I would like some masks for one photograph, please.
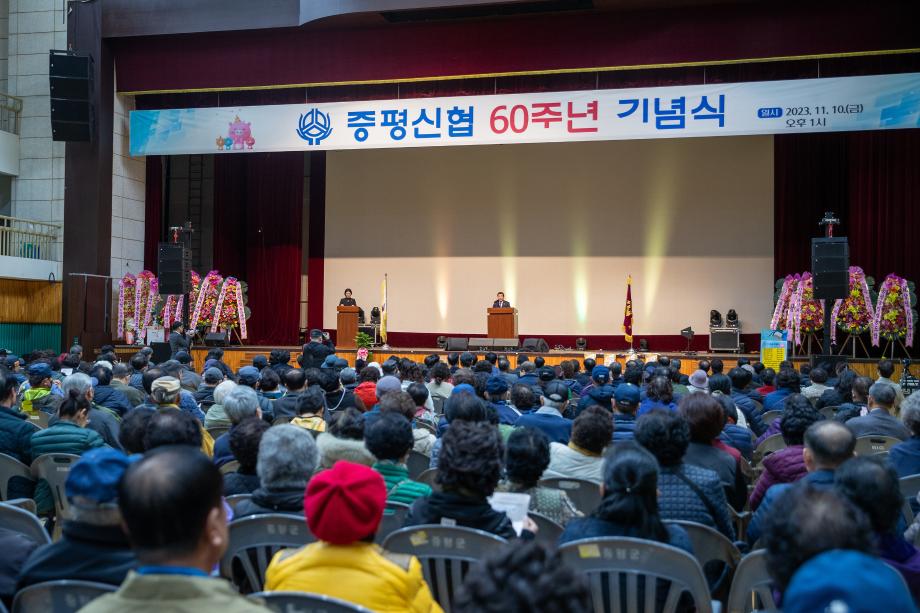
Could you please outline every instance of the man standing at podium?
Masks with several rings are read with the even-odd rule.
[[[507,301],[503,292],[499,291],[497,295],[497,299],[493,302],[493,308],[510,308],[511,306],[510,302]]]
[[[349,287],[344,290],[344,297],[340,299],[339,306],[356,306],[356,302],[352,295],[352,291]]]

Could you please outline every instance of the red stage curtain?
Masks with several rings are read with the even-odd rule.
[[[163,174],[163,158],[159,156],[146,156],[145,206],[144,269],[157,272],[158,242],[162,240],[163,202],[162,178]]]
[[[296,343],[298,338],[300,293],[304,154],[300,152],[215,155],[215,181],[214,266],[225,276],[232,275],[248,282],[248,295],[252,316],[248,322],[249,344],[279,345]]]
[[[822,235],[818,223],[824,211],[835,211],[844,223],[835,234],[849,238],[851,264],[860,266],[879,282],[889,273],[894,272],[914,281],[920,280],[920,250],[912,248],[920,215],[920,129],[888,131],[776,136],[774,141],[775,219],[775,272],[777,277],[810,269],[810,238]]]

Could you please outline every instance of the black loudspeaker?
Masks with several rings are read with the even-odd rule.
[[[87,54],[77,54],[72,52],[51,50],[49,58],[50,113],[53,141],[87,142],[91,140],[93,131],[94,113],[93,94],[94,90],[93,79],[94,70],[92,57]]]
[[[170,359],[171,355],[171,350],[168,342],[155,342],[150,344],[150,346],[153,351],[151,358],[151,361],[155,364],[160,364]]]
[[[477,351],[489,351],[493,349],[494,345],[494,339],[490,338],[470,338],[468,342],[468,346],[470,350]]]
[[[175,243],[160,243],[158,247],[158,263],[159,295],[177,295],[189,293],[192,289],[191,276],[191,251],[181,244]]]
[[[831,238],[812,238],[812,269],[815,298],[830,300],[847,297],[849,280],[848,274],[849,260],[847,237],[833,237]]]
[[[469,339],[465,337],[448,337],[447,340],[445,350],[448,351],[467,351],[469,347]]]
[[[549,347],[546,341],[541,338],[525,338],[522,344],[522,351],[529,352],[537,352],[544,353],[549,351]]]
[[[516,351],[519,345],[517,338],[497,338],[492,340],[494,341],[493,345],[493,349],[500,351]]]
[[[204,340],[206,346],[213,347],[222,347],[229,346],[229,340],[226,333],[218,332],[213,333],[207,333]]]

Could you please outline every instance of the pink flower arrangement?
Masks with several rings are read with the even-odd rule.
[[[246,318],[241,283],[234,277],[230,276],[225,279],[218,296],[211,325],[211,332],[217,332],[218,328],[239,328],[241,339],[247,338]]]
[[[823,300],[816,300],[813,296],[813,279],[811,273],[806,272],[801,275],[795,275],[800,279],[790,302],[789,315],[787,322],[788,329],[793,332],[794,341],[796,345],[802,345],[802,333],[809,334],[822,329],[824,324],[824,313]]]
[[[913,314],[911,304],[910,290],[907,280],[892,273],[887,276],[881,286],[872,326],[872,344],[878,347],[880,336],[889,341],[905,338],[905,346],[912,346],[914,330]]]
[[[134,316],[134,320],[138,336],[142,336],[152,319],[153,312],[159,299],[157,278],[151,271],[145,270],[137,275],[134,296],[135,303]]]
[[[136,277],[128,272],[119,282],[118,317],[117,321],[116,338],[124,339],[127,329],[126,324],[127,320],[134,318],[135,310],[135,299]]]
[[[789,315],[789,309],[792,296],[795,294],[800,277],[799,275],[787,275],[784,279],[771,321],[770,329],[775,331],[786,329]]]
[[[210,325],[214,316],[223,278],[216,270],[211,270],[201,282],[199,289],[196,293],[195,305],[189,326],[190,329],[194,329],[201,325],[206,326]]]
[[[875,311],[872,305],[868,283],[864,271],[859,267],[849,267],[849,292],[846,298],[836,300],[831,315],[831,339],[836,341],[836,330],[839,329],[849,334],[858,335],[863,333],[870,329],[875,315]]]

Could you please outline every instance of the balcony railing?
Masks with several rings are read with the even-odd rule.
[[[0,91],[0,130],[18,135],[20,132],[20,116],[22,111],[23,103],[22,99]]]
[[[0,256],[8,256],[32,259],[57,261],[56,252],[54,244],[60,234],[61,227],[59,225],[5,216],[0,215]]]

